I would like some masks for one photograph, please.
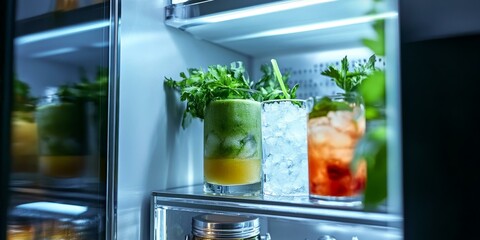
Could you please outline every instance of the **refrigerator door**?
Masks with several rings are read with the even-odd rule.
[[[9,27],[13,29],[13,54],[11,59],[12,73],[4,80],[8,89],[1,89],[12,93],[8,114],[1,117],[9,123],[2,125],[2,141],[9,140],[9,154],[2,154],[2,164],[8,162],[9,166],[6,170],[9,174],[1,176],[9,176],[8,189],[9,203],[1,206],[8,206],[5,224],[8,239],[105,239],[106,232],[107,144],[109,98],[109,89],[110,3],[103,1],[67,1],[63,0],[51,1],[31,1],[20,0],[3,2],[15,3],[14,20]]]

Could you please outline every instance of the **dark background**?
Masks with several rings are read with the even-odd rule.
[[[480,1],[452,0],[435,1],[431,0],[400,0],[401,69],[403,140],[403,160],[405,239],[479,239],[480,219],[479,197],[480,193],[480,119],[477,113],[480,109],[480,27]]]
[[[12,53],[13,49],[14,19],[14,1],[0,1],[0,115],[0,186],[0,240],[6,239],[6,215],[8,203],[8,186],[10,165],[8,159],[9,159],[10,141],[10,110],[11,82],[13,70],[12,69],[12,61],[13,57]]]

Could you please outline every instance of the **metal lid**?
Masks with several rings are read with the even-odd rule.
[[[256,217],[239,216],[223,215],[205,214],[197,216],[192,219],[192,232],[194,236],[205,238],[219,238],[223,239],[238,238],[247,238],[256,236],[260,234],[259,219]]]

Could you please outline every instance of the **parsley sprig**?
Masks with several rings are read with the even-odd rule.
[[[177,81],[166,76],[163,84],[176,90],[180,93],[180,100],[187,102],[186,108],[183,114],[182,127],[186,129],[192,118],[204,119],[206,106],[212,101],[216,100],[231,99],[250,99],[258,101],[277,99],[286,99],[295,98],[298,85],[291,88],[286,84],[289,75],[282,76],[276,64],[276,60],[272,59],[272,67],[265,64],[260,67],[263,75],[259,81],[255,83],[249,79],[242,61],[231,62],[230,66],[222,65],[213,65],[209,66],[206,72],[199,68],[191,68],[186,72],[180,72],[181,79]]]
[[[204,119],[206,107],[211,101],[225,99],[245,99],[260,100],[260,94],[252,88],[253,84],[246,75],[244,66],[241,61],[230,63],[230,66],[222,65],[210,65],[205,73],[201,68],[192,68],[188,69],[188,74],[181,72],[180,74],[181,80],[176,81],[171,78],[165,77],[165,85],[173,88],[180,92],[180,100],[188,102],[183,115],[182,125],[184,129],[189,123],[192,117]]]
[[[337,69],[335,66],[331,65],[325,70],[321,74],[325,76],[331,77],[333,81],[335,81],[336,85],[342,89],[346,92],[351,92],[355,91],[360,84],[375,70],[376,70],[375,65],[376,57],[374,53],[365,64],[359,64],[355,66],[353,72],[349,70],[349,63],[346,55],[341,61],[341,68]]]

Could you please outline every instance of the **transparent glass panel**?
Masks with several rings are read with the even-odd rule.
[[[35,1],[17,0],[14,47],[13,105],[11,123],[11,157],[10,201],[7,231],[9,239],[105,239],[105,211],[108,90],[109,38],[109,2],[94,0],[69,0]]]

